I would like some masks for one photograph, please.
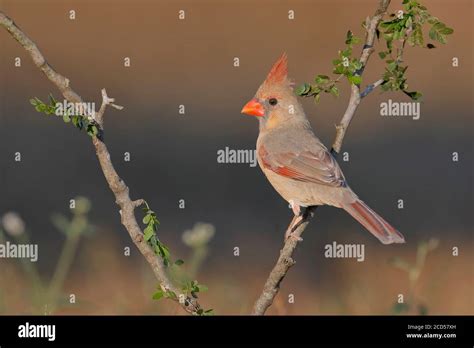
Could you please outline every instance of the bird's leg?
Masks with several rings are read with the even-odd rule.
[[[285,241],[289,238],[293,238],[297,240],[295,241],[302,241],[302,238],[300,237],[295,236],[293,233],[293,227],[297,222],[297,221],[299,218],[299,216],[295,215],[292,220],[285,233],[284,241]]]
[[[302,238],[294,235],[293,233],[296,229],[301,223],[303,218],[303,210],[300,205],[296,204],[293,200],[290,200],[289,203],[292,210],[294,214],[294,216],[285,234],[285,242],[288,238],[292,238],[298,241],[302,241]]]
[[[294,233],[299,226],[310,218],[314,216],[314,211],[318,206],[311,206],[302,208],[298,205],[297,209],[293,206],[295,205],[293,201],[289,201],[295,215],[292,220],[285,234],[285,242],[288,238],[292,238],[298,241],[304,240],[300,237],[295,235]]]
[[[301,215],[302,212],[301,207],[300,205],[296,204],[293,200],[289,200],[289,203],[292,210],[295,216],[297,216]]]

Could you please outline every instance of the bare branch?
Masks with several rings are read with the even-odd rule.
[[[253,314],[258,315],[264,315],[266,311],[271,305],[279,290],[280,284],[291,266],[295,263],[292,257],[297,245],[296,238],[288,238],[285,242],[284,246],[277,261],[270,274],[259,297],[254,305]],[[361,76],[374,49],[373,47],[376,36],[376,31],[379,23],[386,12],[391,0],[380,0],[378,7],[373,17],[368,17],[366,21],[366,37],[360,60],[362,67],[357,74]],[[340,151],[345,134],[361,100],[360,86],[351,84],[351,94],[348,106],[339,125],[336,126],[336,136],[331,151],[335,157]],[[294,232],[295,237],[300,237],[309,223],[309,221],[316,207],[309,207],[306,209],[304,221]],[[372,90],[384,81],[373,83]]]
[[[377,87],[381,85],[384,81],[383,79],[380,79],[375,82],[366,86],[366,87],[360,94],[360,98],[363,98],[369,94]]]
[[[137,222],[134,212],[135,208],[141,205],[145,201],[141,200],[131,201],[129,194],[129,189],[125,183],[119,176],[112,164],[110,154],[105,144],[98,137],[93,137],[92,140],[102,170],[109,187],[115,196],[116,202],[120,208],[121,222],[124,226],[135,244],[151,267],[163,291],[171,290],[179,296],[182,291],[174,286],[168,276],[163,261],[154,252],[143,238],[143,234]],[[8,17],[0,11],[0,23],[23,47],[31,56],[35,64],[49,79],[59,90],[67,101],[74,103],[82,102],[82,98],[69,86],[69,80],[65,77],[54,70],[48,63],[34,42]],[[96,116],[96,121],[102,126],[106,106],[110,105],[118,109],[123,108],[114,104],[114,99],[108,97],[104,88],[102,94],[103,101],[100,109]],[[183,303],[176,301],[185,311],[192,314],[196,314],[200,307],[196,300],[188,297]]]
[[[102,97],[102,104],[97,114],[96,112],[95,118],[96,122],[102,127],[103,127],[103,117],[107,106],[111,106],[115,108],[116,109],[121,110],[125,107],[114,104],[115,100],[114,98],[109,98],[106,91],[104,87],[101,91]]]

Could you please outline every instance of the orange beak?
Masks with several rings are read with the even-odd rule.
[[[242,108],[241,113],[253,116],[261,117],[264,116],[265,111],[263,105],[255,98],[251,100]]]

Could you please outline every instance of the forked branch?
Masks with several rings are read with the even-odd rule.
[[[262,291],[254,305],[253,312],[254,315],[264,315],[266,311],[271,305],[279,290],[281,281],[283,280],[291,266],[296,262],[293,259],[293,254],[296,248],[297,244],[296,238],[288,238],[285,242],[284,246],[276,263],[269,275]],[[361,95],[360,89],[360,85],[354,84],[351,85],[351,93],[348,106],[339,125],[336,126],[336,135],[331,152],[335,157],[340,152],[345,134],[356,111],[362,98],[384,81],[377,81],[372,85],[371,89],[366,91],[365,95]],[[376,35],[376,30],[390,3],[390,0],[380,0],[378,7],[373,17],[367,18],[366,25],[366,35],[365,42],[360,56],[360,60],[362,67],[357,73],[358,77],[362,75],[369,58],[375,49],[373,48]],[[303,222],[294,232],[295,237],[300,237],[309,223],[310,218],[311,218],[316,207],[310,207],[306,210]]]
[[[132,240],[152,269],[163,291],[171,291],[177,294],[181,294],[181,290],[175,287],[167,275],[166,268],[161,258],[158,257],[146,241],[144,240],[143,233],[135,217],[134,210],[145,202],[141,199],[132,201],[129,194],[129,189],[123,179],[120,178],[112,163],[110,154],[104,142],[100,140],[97,136],[93,136],[92,141],[103,173],[110,189],[114,194],[116,202],[120,209],[121,221],[129,234]],[[82,99],[70,86],[69,80],[64,76],[55,71],[47,62],[45,58],[34,42],[8,17],[4,13],[0,12],[0,23],[25,50],[29,53],[35,64],[59,90],[65,99],[72,103],[82,103]],[[103,127],[103,119],[106,108],[109,105],[119,110],[123,107],[113,104],[114,99],[108,97],[104,88],[102,91],[102,104],[98,112],[91,116],[92,120]],[[180,301],[178,296],[172,298],[187,312],[191,314],[197,314],[200,309],[198,302],[189,296]]]

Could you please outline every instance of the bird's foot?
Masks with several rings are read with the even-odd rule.
[[[298,204],[298,214],[295,213],[295,215],[286,232],[285,233],[285,242],[289,238],[296,240],[298,242],[304,240],[300,236],[296,235],[295,232],[301,224],[308,220],[314,216],[314,211],[318,206],[313,206],[301,208]],[[290,204],[293,204],[293,201],[290,201]]]
[[[289,239],[289,238],[293,239],[298,242],[302,241],[303,239],[299,236],[298,236],[294,233],[299,226],[301,225],[304,220],[304,216],[302,215],[297,216],[295,215],[286,232],[285,233],[285,241]]]

